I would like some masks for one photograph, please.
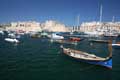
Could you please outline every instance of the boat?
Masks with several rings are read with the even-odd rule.
[[[103,37],[118,37],[118,34],[108,33],[103,35],[105,36]]]
[[[19,43],[19,40],[10,38],[5,38],[4,40],[8,42],[15,43]]]
[[[39,32],[32,32],[32,30],[29,34],[31,38],[40,38],[41,36]]]
[[[0,34],[4,35],[4,31],[0,30]]]
[[[115,42],[117,43],[112,43],[112,47],[115,48],[120,48],[120,42]]]
[[[15,38],[16,38],[16,37],[15,33],[10,33],[9,32],[8,37]]]
[[[104,43],[108,43],[110,41],[106,40],[99,40],[95,39],[91,39],[88,41],[93,42]]]
[[[25,31],[21,30],[17,30],[16,33],[20,35],[24,35],[25,33]]]
[[[58,35],[54,33],[51,35],[51,39],[60,40],[60,39],[64,39],[64,37],[60,35]]]
[[[77,42],[83,40],[82,38],[74,37],[70,37],[70,41]]]
[[[88,31],[84,32],[86,34],[90,37],[99,37],[103,35],[103,32],[98,32],[97,30],[92,32],[86,32]]]
[[[33,34],[29,36],[32,38],[40,38],[42,36],[39,34]]]
[[[74,59],[79,61],[84,62],[91,64],[98,65],[106,67],[110,69],[112,69],[112,47],[111,46],[112,42],[109,46],[110,52],[110,54],[105,58],[100,57],[93,54],[92,54],[78,50],[71,49],[69,48],[65,48],[62,46],[61,45],[62,53],[63,53],[68,56]]]
[[[62,44],[68,44],[77,45],[77,42],[75,42],[68,40],[53,40],[50,42],[54,42]]]

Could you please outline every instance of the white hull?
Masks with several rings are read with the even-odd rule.
[[[13,43],[18,43],[19,41],[17,39],[5,38],[5,41]]]
[[[59,35],[53,34],[52,34],[51,38],[54,39],[64,39],[64,37]]]
[[[120,48],[120,44],[112,44],[112,46],[119,46]]]

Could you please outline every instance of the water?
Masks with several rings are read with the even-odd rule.
[[[3,40],[4,38],[5,37],[1,37],[0,40],[0,80],[99,80],[120,80],[119,73],[120,62],[119,58],[120,54],[119,55],[120,51],[119,49],[113,49],[113,70],[110,70],[106,68],[98,66],[92,65],[85,63],[75,61],[64,55],[60,52],[60,45],[62,44],[56,43],[52,43],[50,42],[46,39],[34,39],[27,37],[22,37],[21,42],[22,43],[15,45],[17,44],[8,43]],[[95,53],[97,55],[104,57],[107,55],[108,51],[107,47],[109,47],[105,44],[92,43],[95,45],[91,46],[88,44],[90,44],[87,40],[83,40],[85,41],[80,42],[77,46],[73,45],[64,44],[65,47],[69,47],[80,50],[86,51],[91,53]]]

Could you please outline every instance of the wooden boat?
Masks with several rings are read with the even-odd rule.
[[[111,52],[112,48],[110,44],[109,50],[110,48],[110,53],[108,57],[105,58],[99,57],[93,54],[91,54],[81,51],[68,48],[63,48],[65,47],[61,46],[62,52],[66,55],[74,59],[84,62],[88,63],[102,66],[112,69],[112,50]]]

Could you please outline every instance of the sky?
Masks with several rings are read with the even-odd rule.
[[[69,26],[77,25],[77,17],[79,16],[80,20],[79,18],[80,23],[85,22],[95,21],[99,21],[100,11],[100,6],[102,3],[103,9],[103,13],[102,20],[103,22],[112,21],[112,17],[115,16],[115,21],[120,21],[120,0],[0,0],[0,23],[5,23],[21,21],[35,21],[33,20],[40,22],[45,22],[47,20],[54,20]]]

